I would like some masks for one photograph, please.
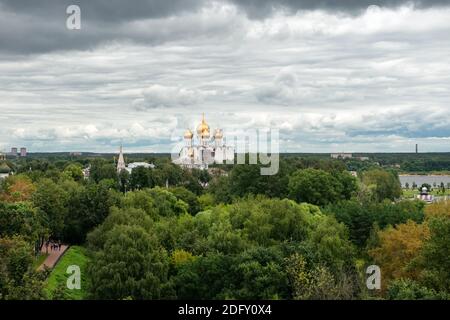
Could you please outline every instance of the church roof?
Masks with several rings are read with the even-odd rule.
[[[11,171],[11,169],[6,162],[2,161],[1,163],[0,161],[0,173],[10,173]]]
[[[120,171],[126,168],[126,167],[123,155],[123,148],[121,144],[120,149],[120,151],[118,160],[117,165],[117,171]]]

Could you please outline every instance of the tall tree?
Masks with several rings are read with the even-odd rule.
[[[114,227],[107,233],[105,242],[101,250],[95,253],[88,271],[92,282],[91,289],[92,297],[96,299],[158,299],[171,297],[173,294],[168,280],[169,260],[167,253],[159,244],[156,237],[140,226],[133,225],[129,226],[123,225],[119,225]]]
[[[379,169],[375,169],[364,172],[362,180],[367,186],[371,189],[374,200],[378,201],[382,201],[386,199],[393,200],[397,199],[401,196],[402,192],[401,185],[398,177],[395,173],[391,171],[387,171]]]
[[[381,230],[378,234],[379,242],[379,246],[368,251],[374,262],[382,268],[383,279],[382,284],[384,290],[392,280],[403,278],[418,279],[420,271],[417,267],[411,267],[411,263],[419,256],[424,243],[429,236],[429,231],[427,226],[422,224],[417,224],[413,221],[409,221],[405,224],[398,224],[395,228],[391,227],[385,230]]]
[[[46,224],[51,232],[51,236],[57,239],[62,238],[64,226],[64,221],[68,210],[67,206],[68,194],[61,186],[49,179],[42,179],[37,185],[37,189],[32,198],[33,203],[38,209],[44,218]]]
[[[319,169],[302,169],[304,170],[299,170],[293,173],[289,179],[289,197],[299,202],[305,202],[317,205],[324,205],[339,201],[343,196],[344,187],[334,176],[327,172]]]

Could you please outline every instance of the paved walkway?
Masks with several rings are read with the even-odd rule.
[[[51,246],[48,247],[48,254],[49,254],[43,263],[39,266],[38,270],[44,270],[45,267],[52,268],[53,268],[60,258],[64,253],[67,250],[68,246],[66,245],[61,245],[61,246],[60,250],[51,250]],[[46,254],[47,252],[45,245],[44,245],[41,251],[41,253]]]

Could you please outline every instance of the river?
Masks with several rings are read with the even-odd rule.
[[[406,183],[410,184],[409,185],[409,188],[413,188],[412,187],[414,183],[418,186],[420,186],[425,183],[430,184],[428,185],[434,186],[435,183],[437,185],[435,186],[440,186],[442,182],[443,182],[446,188],[448,188],[450,184],[450,175],[401,175],[399,176],[402,187],[406,187]]]

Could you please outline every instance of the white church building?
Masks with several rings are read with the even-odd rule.
[[[221,164],[234,161],[234,147],[228,145],[224,142],[223,131],[222,129],[216,129],[213,136],[211,136],[209,124],[208,126],[203,115],[201,123],[197,127],[195,138],[192,131],[189,128],[184,134],[184,145],[179,152],[178,158],[173,160],[173,163],[177,164],[185,168],[195,168],[203,170],[208,168],[209,165],[214,163]]]
[[[120,172],[124,170],[131,174],[134,168],[142,167],[154,169],[155,165],[150,163],[142,162],[133,162],[126,165],[123,153],[123,148],[121,144],[118,160],[117,163],[117,173],[120,174]]]

